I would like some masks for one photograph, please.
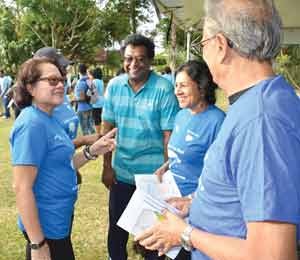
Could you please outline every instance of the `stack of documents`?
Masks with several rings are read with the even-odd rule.
[[[166,202],[165,200],[172,197],[182,197],[170,170],[163,175],[163,179],[161,183],[159,183],[157,176],[152,174],[143,174],[135,175],[136,185],[137,188],[117,224],[119,226],[131,234],[135,235],[154,225],[158,218],[157,216],[161,214],[166,209],[175,214],[178,214],[178,210],[174,207]],[[172,259],[176,257],[181,248],[179,247],[174,247],[166,255]]]

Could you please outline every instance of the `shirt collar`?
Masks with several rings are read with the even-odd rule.
[[[248,88],[240,91],[230,96],[229,96],[228,100],[229,98],[229,104],[231,105],[235,103],[241,96],[253,87],[254,86],[252,86]]]

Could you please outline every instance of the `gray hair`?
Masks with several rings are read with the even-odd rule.
[[[274,59],[280,51],[281,39],[281,30],[282,22],[273,0],[234,0],[205,0],[205,10],[206,14],[205,21],[205,27],[210,34],[222,33],[227,39],[232,48],[242,56],[252,59],[257,59],[261,61]]]

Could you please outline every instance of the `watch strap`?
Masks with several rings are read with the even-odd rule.
[[[191,234],[193,230],[193,227],[191,225],[187,225],[187,226],[184,230],[181,235],[181,244],[183,248],[187,251],[191,251],[193,247],[192,248],[191,239]]]
[[[31,243],[30,241],[29,246],[29,247],[34,250],[41,249],[39,248],[43,247],[46,242],[46,238],[44,238],[41,242],[37,243]]]

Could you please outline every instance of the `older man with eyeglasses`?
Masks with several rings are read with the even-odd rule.
[[[169,212],[165,212],[164,220],[135,238],[149,249],[158,249],[162,255],[175,245],[181,245],[192,252],[192,259],[202,260],[215,259],[246,260],[250,259],[277,260],[297,260],[296,244],[300,220],[300,162],[299,158],[300,146],[300,104],[292,86],[281,76],[274,73],[272,63],[280,48],[281,20],[272,0],[207,0],[205,4],[206,14],[203,31],[203,39],[201,43],[203,51],[203,57],[210,69],[215,82],[222,88],[229,99],[230,104],[228,112],[217,138],[206,154],[205,163],[196,194],[190,205],[188,200],[173,199],[173,204],[182,210],[182,216],[188,216],[188,223]]]

